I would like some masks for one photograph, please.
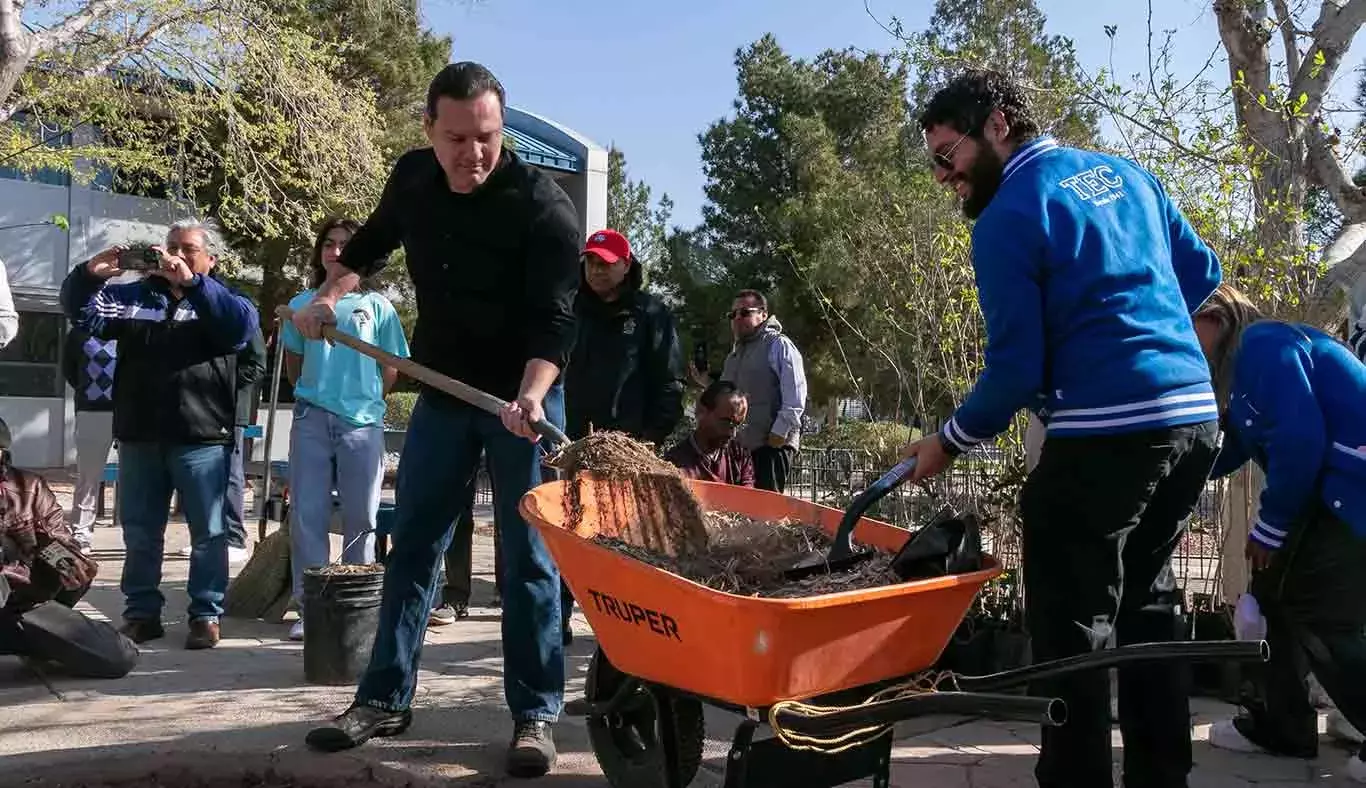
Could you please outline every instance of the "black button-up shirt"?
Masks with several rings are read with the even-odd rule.
[[[366,277],[385,267],[389,255],[402,245],[416,294],[418,317],[412,340],[413,361],[506,400],[516,397],[527,361],[540,358],[563,368],[574,340],[574,299],[579,283],[579,257],[583,236],[574,204],[550,175],[527,164],[510,151],[504,151],[498,166],[481,187],[471,194],[452,193],[432,149],[412,150],[397,161],[375,210],[346,246],[340,263]]]

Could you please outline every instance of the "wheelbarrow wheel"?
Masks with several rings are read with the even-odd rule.
[[[613,788],[663,788],[668,785],[660,726],[661,702],[652,692],[642,692],[623,703],[617,711],[609,715],[588,718],[587,727],[590,743],[605,777]],[[671,709],[677,757],[678,785],[687,786],[693,781],[702,761],[704,734],[703,706],[697,699],[671,694],[665,707]],[[629,676],[617,670],[599,648],[591,659],[586,679],[585,694],[590,704],[609,701]]]

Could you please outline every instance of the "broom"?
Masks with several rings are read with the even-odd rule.
[[[260,507],[261,514],[258,524],[258,543],[249,560],[230,583],[224,597],[224,611],[227,616],[271,620],[279,620],[290,598],[290,540],[288,522],[282,522],[281,528],[269,536],[265,535],[268,508],[263,501]],[[278,340],[280,332],[276,330],[276,357],[272,375],[271,404],[267,424],[263,493],[268,496],[270,491],[272,467],[270,459],[270,449],[274,436],[275,418],[284,353]]]

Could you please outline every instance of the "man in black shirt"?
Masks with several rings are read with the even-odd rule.
[[[401,244],[416,291],[418,314],[412,345],[413,360],[510,402],[498,418],[424,386],[411,418],[397,477],[397,510],[375,645],[352,706],[329,726],[310,732],[309,745],[334,751],[405,731],[411,721],[410,706],[439,563],[450,541],[463,490],[485,451],[495,490],[495,509],[504,562],[502,622],[505,696],[515,722],[507,769],[516,777],[540,777],[554,765],[555,750],[549,726],[561,713],[565,675],[560,626],[560,575],[541,538],[521,517],[516,503],[541,477],[541,460],[531,423],[544,419],[563,427],[563,393],[558,381],[574,338],[574,297],[579,283],[578,256],[582,235],[573,203],[552,178],[503,148],[504,90],[492,74],[476,63],[457,63],[442,69],[429,88],[424,125],[433,147],[410,151],[397,161],[376,209],[348,244],[340,262],[353,273],[328,277],[309,306],[297,312],[293,322],[306,338],[319,338],[338,298],[384,265],[384,259]]]

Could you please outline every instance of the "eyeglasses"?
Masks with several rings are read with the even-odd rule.
[[[724,314],[728,319],[733,320],[740,316],[747,316],[764,311],[760,308],[754,307],[744,307],[746,308],[734,309]]]
[[[959,137],[957,141],[949,147],[946,151],[940,152],[932,152],[931,156],[934,166],[940,169],[951,170],[954,168],[954,157],[957,150],[965,140],[972,134],[968,132]]]

